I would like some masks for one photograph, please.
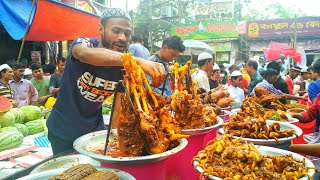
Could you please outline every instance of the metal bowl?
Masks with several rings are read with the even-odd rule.
[[[71,155],[55,158],[41,164],[31,171],[30,174],[33,174],[38,173],[44,171],[62,168],[68,168],[81,164],[90,164],[95,167],[99,167],[101,166],[100,162],[97,161],[89,157],[84,155],[77,154],[75,155]]]
[[[112,164],[124,165],[141,164],[151,163],[165,159],[172,155],[176,154],[187,146],[188,142],[186,139],[180,139],[180,144],[176,147],[168,151],[159,154],[155,154],[143,156],[131,157],[114,157],[93,153],[98,149],[103,149],[105,145],[106,135],[107,137],[107,133],[106,129],[101,131],[93,132],[82,136],[78,138],[74,141],[73,146],[75,150],[82,154],[90,157],[100,162]],[[110,139],[113,139],[114,137],[113,133],[110,133]]]
[[[58,174],[68,169],[69,168],[59,168],[61,169],[57,169],[45,171],[33,174],[31,174],[27,176],[17,179],[19,180],[40,180],[49,179],[49,178]],[[100,171],[103,170],[108,170],[115,173],[118,177],[121,180],[135,180],[135,178],[131,175],[130,174],[120,170],[108,168],[103,168],[97,167],[99,168],[95,168]]]
[[[268,146],[273,145],[290,144],[292,139],[296,138],[296,136],[294,135],[286,138],[280,138],[279,137],[278,142],[274,139],[267,139],[269,140],[263,139],[244,138],[243,138],[236,136],[231,136],[234,138],[241,139],[246,141],[251,142],[257,145],[264,145]],[[277,122],[280,124],[280,130],[282,131],[288,129],[294,129],[297,135],[300,136],[303,134],[303,131],[298,127],[294,125],[289,123],[281,122],[276,121]],[[267,120],[266,119],[267,125],[269,125],[275,122],[275,121]],[[224,129],[222,128],[221,127],[218,131],[222,134],[224,134]]]
[[[264,155],[273,155],[271,156],[285,155],[292,154],[293,158],[296,160],[301,161],[305,160],[306,166],[307,167],[315,167],[313,163],[308,159],[300,155],[289,151],[283,150],[276,148],[264,146],[259,146],[257,147],[260,153]],[[201,173],[203,170],[203,168],[199,166],[198,167],[199,163],[198,161],[193,161],[193,166],[196,167],[196,170]],[[314,177],[315,173],[315,169],[311,169],[307,171],[311,177]],[[221,180],[221,178],[214,176],[209,175],[209,179],[216,180]],[[305,176],[299,179],[300,180],[306,180],[309,178]]]
[[[201,129],[191,129],[181,130],[182,134],[193,135],[198,135],[207,133],[216,128],[220,127],[222,125],[223,121],[224,120],[220,117],[218,116],[216,117],[217,119],[217,123],[215,125]]]

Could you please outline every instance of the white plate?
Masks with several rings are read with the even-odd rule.
[[[238,111],[240,111],[240,108],[235,108],[237,109],[232,109],[231,112],[233,114],[237,114]]]
[[[100,162],[97,161],[87,156],[81,155],[82,154],[78,154],[74,155],[71,155],[55,158],[41,164],[31,171],[30,174],[33,174],[38,173],[44,171],[62,168],[70,168],[77,165],[82,164],[90,164],[93,166],[97,167],[101,166]]]
[[[236,136],[231,136],[234,138],[241,139],[246,141],[251,142],[257,145],[267,145],[265,146],[272,145],[278,145],[291,143],[291,140],[297,137],[294,135],[291,136],[286,138],[280,138],[279,137],[278,142],[274,139],[267,139],[269,140],[263,139],[243,138]],[[276,121],[280,124],[280,130],[282,131],[288,129],[294,129],[297,135],[300,136],[302,135],[303,131],[298,127],[294,125],[289,123],[281,122]],[[275,122],[275,121],[269,120],[267,120],[266,119],[267,125],[269,125]],[[220,127],[218,131],[222,134],[224,134],[224,129]]]
[[[106,130],[101,130],[103,131],[98,131],[87,134],[82,136],[78,138],[74,141],[73,146],[75,150],[82,154],[90,157],[100,162],[114,164],[128,165],[137,164],[143,164],[150,163],[162,160],[167,158],[170,156],[175,154],[179,152],[187,146],[188,142],[186,139],[180,139],[180,144],[176,147],[168,151],[159,154],[155,154],[143,156],[131,157],[114,157],[93,153],[93,152],[98,149],[104,148],[107,132]],[[113,139],[113,135],[114,134],[110,133],[110,139]]]
[[[211,131],[216,128],[220,127],[222,125],[223,121],[224,120],[220,117],[218,116],[216,117],[217,119],[217,123],[215,125],[201,129],[191,129],[181,130],[182,135],[183,134],[192,135],[198,135],[207,133]]]
[[[69,168],[59,168],[61,169],[50,170],[37,173],[28,175],[28,176],[23,177],[18,179],[19,180],[44,180],[49,179],[49,178],[58,174],[68,169]],[[135,180],[135,178],[131,175],[130,174],[120,170],[108,168],[103,168],[97,167],[99,168],[95,168],[100,171],[101,170],[108,170],[113,172],[117,175],[120,180]]]
[[[285,155],[292,154],[293,158],[296,160],[301,161],[304,159],[305,159],[306,167],[315,167],[313,163],[308,159],[300,155],[289,151],[283,150],[276,148],[269,147],[265,146],[257,146],[258,149],[261,154],[266,155],[271,155],[275,156],[280,155]],[[193,166],[196,167],[196,170],[201,173],[203,170],[203,168],[199,166],[198,167],[199,163],[198,161],[193,161]],[[315,175],[315,170],[313,169],[309,169],[311,170],[308,170],[309,175],[312,177]],[[211,176],[210,174],[209,179],[216,180],[221,180],[221,178],[215,176]],[[305,176],[299,179],[300,180],[306,180],[309,178]]]

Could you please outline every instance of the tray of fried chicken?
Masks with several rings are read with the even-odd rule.
[[[317,170],[313,163],[309,160],[298,154],[275,148],[263,146],[255,145],[252,143],[248,143],[239,139],[233,139],[231,136],[223,135],[208,142],[204,150],[199,151],[197,155],[193,159],[193,165],[196,171],[200,172],[200,178],[219,180],[223,179],[227,180],[238,179],[271,179],[275,180],[286,179],[298,179],[303,180],[312,178]]]
[[[240,138],[249,142],[253,142],[254,144],[263,145],[277,145],[290,143],[292,139],[297,138],[303,134],[302,130],[298,127],[292,124],[288,123],[278,122],[270,120],[266,120],[265,118],[261,117],[257,118],[253,118],[249,116],[248,117],[244,117],[238,114],[232,116],[229,121],[224,123],[220,129],[218,131],[223,134],[228,134],[235,138]]]
[[[174,78],[174,82],[175,90],[170,102],[170,106],[173,116],[175,120],[181,128],[183,134],[193,135],[206,133],[218,127],[223,123],[223,119],[217,116],[220,115],[221,111],[219,107],[210,105],[209,103],[204,103],[203,96],[200,92],[197,83],[191,79],[190,75],[190,71],[191,61],[188,61],[186,64],[180,67],[178,63],[175,63],[173,72]],[[177,82],[183,82],[181,86],[179,91],[177,87]]]
[[[172,116],[170,110],[170,105],[165,101],[164,97],[152,91],[144,72],[132,57],[131,54],[123,54],[122,57],[124,61],[124,68],[126,72],[124,76],[123,85],[126,92],[120,99],[121,107],[119,110],[119,118],[117,130],[111,133],[107,150],[104,149],[107,135],[106,131],[93,132],[79,137],[74,143],[74,148],[80,153],[88,156],[101,162],[120,164],[138,164],[147,163],[164,159],[182,150],[187,144],[186,138],[190,136],[181,133],[181,129],[178,123]]]
[[[68,179],[73,180],[135,180],[135,178],[131,175],[123,171],[115,169],[107,168],[95,167],[90,164],[81,164],[68,168],[62,168],[51,170],[41,172],[33,174],[20,178],[19,180],[42,180],[46,179],[53,180],[64,180]]]

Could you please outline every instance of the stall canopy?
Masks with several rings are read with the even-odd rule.
[[[292,57],[295,62],[301,62],[301,54],[295,51],[295,49],[291,47],[284,45],[283,44],[272,41],[271,42],[268,48],[263,48],[263,51],[265,56],[267,60],[275,60],[280,58],[281,54]]]
[[[53,0],[37,0],[33,10],[28,32],[26,36],[26,40],[31,41],[51,41],[72,40],[79,36],[92,37],[98,37],[98,29],[99,17],[95,15],[72,7]],[[23,38],[32,5],[32,0],[0,0],[0,19],[2,24],[13,39],[20,40]]]
[[[190,54],[198,55],[202,52],[207,52],[211,54],[215,53],[214,52],[213,48],[212,48],[207,44],[201,41],[197,40],[183,40],[183,45],[185,46],[185,50],[182,54],[181,52],[180,55],[192,55]]]

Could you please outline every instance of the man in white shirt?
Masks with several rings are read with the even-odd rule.
[[[230,94],[235,100],[235,101],[239,102],[237,106],[238,107],[240,107],[242,104],[245,98],[245,97],[243,89],[239,88],[240,85],[241,87],[242,79],[242,73],[240,71],[236,70],[237,71],[233,71],[231,75],[231,83],[228,87],[228,89],[227,89]]]
[[[213,66],[213,56],[205,51],[198,56],[198,66],[199,70],[193,75],[193,81],[194,79],[197,83],[199,88],[201,88],[207,91],[207,92],[210,91],[210,87],[209,83],[208,72],[212,72]]]

